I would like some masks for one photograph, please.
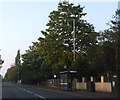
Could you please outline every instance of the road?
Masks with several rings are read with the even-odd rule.
[[[2,87],[2,96],[3,100],[5,98],[39,98],[43,99],[50,98],[76,98],[77,96],[64,93],[60,92],[62,91],[58,91],[42,88],[40,88],[35,86],[29,85],[15,84],[3,82]]]
[[[2,87],[2,96],[3,100],[7,98],[12,98],[11,100],[15,98],[15,99],[16,100],[16,98],[23,98],[27,99],[25,98],[34,99],[32,98],[36,99],[40,99],[55,98],[116,98],[110,94],[102,93],[96,93],[80,91],[75,91],[69,92],[60,90],[47,88],[34,86],[32,85],[15,84],[11,83],[3,82]]]

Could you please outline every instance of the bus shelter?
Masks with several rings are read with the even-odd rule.
[[[60,73],[60,89],[63,90],[68,91],[72,91],[72,81],[74,77],[74,75],[78,72],[76,71],[63,71],[61,72]]]

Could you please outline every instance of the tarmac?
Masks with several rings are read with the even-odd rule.
[[[73,95],[79,98],[97,98],[97,99],[101,98],[105,99],[103,98],[110,100],[110,99],[115,100],[113,99],[117,100],[120,100],[120,97],[119,97],[116,95],[112,93],[108,92],[95,91],[93,92],[94,91],[80,90],[76,90],[74,89],[71,91],[62,90],[59,88],[52,87],[38,86],[40,88],[47,89],[49,91],[53,91],[66,94]]]

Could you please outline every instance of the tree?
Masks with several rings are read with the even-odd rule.
[[[68,69],[77,69],[76,66],[76,64],[78,64],[80,60],[79,58],[81,58],[85,55],[87,55],[87,52],[90,47],[95,43],[96,37],[96,33],[95,33],[93,25],[90,24],[85,20],[81,18],[87,14],[82,12],[84,7],[79,6],[81,5],[76,6],[75,7],[73,3],[69,4],[67,1],[61,2],[60,2],[58,5],[58,10],[56,11],[52,11],[49,16],[49,22],[47,23],[48,29],[47,27],[46,31],[42,31],[42,33],[45,37],[42,43],[42,48],[41,52],[43,56],[44,60],[45,63],[52,68],[53,72],[53,74],[59,73],[62,69],[63,71],[63,66],[66,65],[70,68]],[[76,58],[76,62],[74,62],[73,57],[73,49],[74,51],[73,44],[74,46],[73,40],[74,42],[73,33],[73,20],[75,20],[75,42],[76,48],[75,46]]]
[[[5,73],[5,78],[10,81],[15,82],[19,81],[20,80],[21,72],[21,66],[20,53],[20,49],[19,51],[18,49],[17,54],[15,58],[15,64],[14,65],[10,65],[12,66],[8,69],[6,75]]]
[[[33,45],[28,48],[30,49],[26,50],[26,53],[22,55],[22,60],[23,62],[21,67],[22,71],[21,69],[22,73],[21,78],[22,83],[36,84],[40,83],[45,80],[49,78],[51,75],[50,71],[47,67],[46,69],[45,63],[44,65],[42,58],[43,59],[41,56],[40,51],[39,51],[41,47],[40,45],[41,44],[37,42],[33,42]]]
[[[98,47],[96,43],[96,38],[98,34],[94,30],[94,28],[92,24],[90,24],[85,20],[82,18],[87,14],[82,12],[84,8],[79,5],[75,6],[74,4],[70,4],[66,1],[58,3],[58,8],[56,11],[52,11],[49,16],[49,22],[47,23],[47,27],[48,27],[45,31],[41,31],[41,32],[44,36],[44,38],[40,37],[38,38],[38,42],[33,42],[33,45],[29,47],[25,54],[22,55],[22,60],[23,62],[21,66],[21,70],[22,74],[21,78],[23,83],[32,83],[30,84],[36,83],[34,84],[39,83],[47,79],[52,78],[54,74],[59,75],[60,71],[64,71],[64,65],[66,65],[69,70],[74,70],[78,71],[78,75],[83,76],[87,75],[88,76],[93,75],[94,71],[95,72],[94,76],[98,72],[100,72],[96,69],[98,69],[97,65],[103,65],[103,60],[102,63],[98,63],[102,57],[101,52],[96,52],[94,51],[99,51]],[[75,48],[75,62],[74,59],[74,46]]]
[[[114,37],[112,37],[114,45],[115,45],[115,62],[116,68],[115,66],[116,72],[115,74],[117,75],[116,79],[118,80],[116,81],[117,91],[116,89],[117,93],[116,91],[118,98],[120,95],[120,83],[119,85],[120,81],[120,9],[118,9],[115,14],[116,14],[114,18],[116,19],[111,21],[112,25],[111,25],[110,29],[112,32],[112,36]]]
[[[111,20],[109,24],[110,26],[111,27],[105,30],[103,31],[105,32],[100,32],[100,35],[98,37],[99,42],[98,46],[101,47],[100,53],[101,52],[102,54],[101,59],[100,61],[103,67],[102,66],[103,71],[102,75],[104,73],[106,77],[108,73],[109,76],[113,76],[114,74],[118,74],[120,71],[119,62],[120,64],[119,58],[120,60],[119,52],[120,54],[120,19],[117,18],[120,16],[120,10],[118,10],[114,13],[117,15],[114,16],[114,20]],[[98,58],[101,56],[96,57]]]
[[[20,49],[19,51],[18,49],[17,54],[15,58],[15,65],[16,67],[20,67],[21,63],[20,56]]]
[[[8,69],[6,74],[5,75],[5,79],[9,80],[7,81],[15,82],[16,83],[18,79],[17,74],[17,67],[16,69],[15,65],[10,65],[12,66]]]
[[[116,53],[115,51],[115,53],[116,57],[115,55],[116,65],[116,72],[120,77],[120,65],[119,67],[120,63],[120,18],[119,20],[120,16],[120,10],[119,9],[114,13],[117,15],[114,16],[115,20],[111,20],[111,25],[109,30],[111,31],[111,35],[110,35],[113,41],[112,41],[114,44]]]
[[[20,49],[19,51],[18,49],[17,54],[15,58],[15,66],[17,69],[17,71],[18,75],[17,73],[18,80],[19,82],[21,74],[21,68],[20,70],[21,65],[20,54]]]

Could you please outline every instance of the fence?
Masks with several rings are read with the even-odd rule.
[[[100,82],[95,82],[95,91],[109,92],[112,92],[112,83],[110,82],[104,82],[104,78],[102,75],[101,78]],[[78,90],[87,90],[87,80],[86,82],[84,77],[82,77],[82,82],[78,82],[77,79],[74,79],[72,84],[72,88]],[[60,84],[59,81],[60,83],[59,79],[51,79],[47,81],[47,86],[49,87],[60,88]],[[94,81],[94,79],[95,78],[91,77],[91,81]]]
[[[102,75],[101,78],[100,82],[95,82],[95,91],[99,91],[108,92],[112,92],[112,86],[111,82],[104,82],[104,77]],[[87,89],[87,82],[85,82],[85,78],[83,76],[82,81],[83,82],[77,82],[76,85],[76,89],[88,90]],[[91,81],[93,81],[94,80],[91,76]]]
[[[106,83],[98,82],[100,83],[95,83],[95,90],[98,91],[108,92],[112,92],[112,89],[111,82],[104,82]]]

